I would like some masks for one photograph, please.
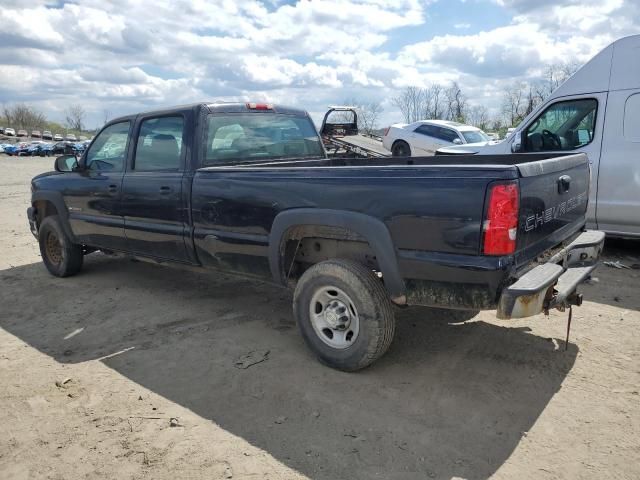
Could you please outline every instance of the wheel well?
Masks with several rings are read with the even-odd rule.
[[[306,225],[293,227],[286,231],[281,244],[282,263],[285,277],[289,281],[295,282],[310,266],[326,260],[339,258],[353,260],[374,270],[379,271],[376,255],[366,239],[354,231],[340,227],[316,225]]]
[[[394,141],[392,145],[392,148],[396,146],[397,144],[402,143],[403,143],[410,147],[408,143],[404,140],[402,139],[398,139]]]
[[[36,207],[37,213],[37,217],[38,225],[40,225],[45,218],[52,215],[57,215],[58,211],[53,203],[47,200],[39,200],[32,204]]]

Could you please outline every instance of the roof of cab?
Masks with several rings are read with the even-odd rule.
[[[229,102],[216,101],[212,102],[202,102],[173,106],[148,111],[138,112],[112,119],[109,124],[121,121],[130,120],[140,115],[148,116],[151,115],[163,115],[175,111],[180,111],[197,108],[205,108],[211,113],[238,113],[256,111],[248,107],[249,102]],[[256,110],[260,113],[271,111],[276,113],[301,116],[309,116],[306,110],[275,104],[268,104],[271,108],[268,110]],[[267,104],[266,102],[257,102],[258,105]]]

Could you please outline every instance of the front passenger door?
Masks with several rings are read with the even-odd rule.
[[[422,155],[426,154],[429,155],[435,155],[437,140],[434,136],[435,134],[435,129],[433,125],[423,124],[416,128],[412,136],[412,140],[411,144],[412,150],[419,150],[415,153]]]
[[[65,186],[64,197],[68,210],[71,229],[82,244],[108,249],[125,250],[124,221],[119,208],[125,161],[128,149],[131,122],[123,121],[106,126],[97,136],[81,160],[81,166],[77,171],[66,174],[69,178]]]

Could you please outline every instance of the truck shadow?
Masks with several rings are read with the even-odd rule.
[[[91,255],[82,274],[65,280],[50,277],[39,263],[0,271],[2,281],[0,327],[59,362],[75,363],[98,359],[138,384],[189,409],[274,456],[277,460],[313,478],[393,479],[448,478],[488,479],[507,459],[558,390],[575,361],[579,349],[571,343],[565,352],[563,342],[531,335],[527,329],[503,327],[479,320],[453,325],[432,317],[426,310],[399,311],[397,337],[387,355],[370,368],[353,375],[334,371],[319,364],[304,346],[291,317],[290,294],[275,287],[232,277],[189,272]],[[251,351],[268,352],[266,361],[244,369],[236,368],[235,360]]]
[[[635,240],[607,238],[605,242],[605,248],[599,265],[593,275],[595,280],[580,287],[586,300],[629,310],[640,310],[640,297],[637,292],[640,287],[640,240]],[[620,269],[603,262],[612,262],[621,264]]]

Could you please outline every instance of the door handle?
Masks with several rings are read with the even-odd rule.
[[[558,178],[558,192],[561,194],[568,192],[570,188],[571,177],[568,175],[563,175]]]
[[[168,186],[161,186],[159,190],[160,192],[160,194],[168,194],[172,192],[172,188]]]
[[[113,184],[112,184],[108,186],[108,192],[111,193],[116,193],[118,189],[117,185]]]

